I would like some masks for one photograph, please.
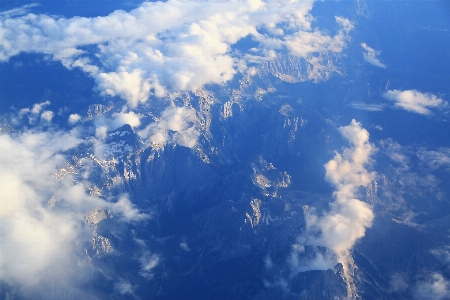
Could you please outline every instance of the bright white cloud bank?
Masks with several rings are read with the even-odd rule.
[[[350,251],[358,239],[362,238],[365,234],[366,228],[371,227],[374,216],[370,206],[361,200],[356,199],[360,187],[369,185],[375,177],[375,173],[367,171],[366,167],[375,149],[373,145],[369,143],[369,133],[356,121],[352,120],[351,124],[340,128],[340,133],[350,142],[351,147],[344,150],[342,154],[336,153],[335,157],[326,164],[326,179],[336,187],[334,194],[335,202],[330,204],[330,211],[318,216],[313,208],[306,215],[306,231],[299,239],[299,245],[294,246],[290,264],[294,272],[300,272],[308,270],[322,270],[332,268],[339,262],[344,266],[344,271],[347,276],[348,268],[352,263]],[[331,251],[323,253],[318,252],[313,260],[305,261],[299,261],[297,256],[305,250],[302,245],[307,245],[324,247]]]
[[[0,134],[0,258],[0,280],[12,286],[19,286],[24,289],[39,290],[38,294],[44,296],[58,289],[67,287],[72,291],[88,268],[81,256],[81,245],[89,236],[89,230],[84,224],[86,213],[96,208],[107,209],[124,221],[138,221],[148,218],[135,208],[126,195],[121,195],[118,200],[110,202],[88,194],[85,185],[74,180],[71,174],[63,176],[55,176],[57,169],[62,167],[65,160],[64,152],[81,144],[84,141],[77,137],[78,133],[74,130],[68,133],[54,132],[37,133],[27,132],[13,136],[6,134]],[[56,287],[51,289],[51,284]],[[52,298],[58,298],[57,294]]]
[[[317,56],[341,52],[345,46],[348,33],[353,27],[347,19],[336,17],[336,22],[340,28],[333,37],[311,27],[313,17],[309,14],[314,1],[255,0],[243,1],[202,1],[170,0],[166,2],[146,2],[130,12],[116,11],[107,16],[90,18],[76,17],[69,19],[51,16],[30,14],[15,17],[26,8],[0,15],[0,60],[5,61],[21,52],[44,53],[62,62],[68,68],[79,67],[96,79],[98,91],[106,95],[117,95],[127,100],[130,106],[134,106],[146,101],[151,94],[160,97],[170,92],[195,90],[208,83],[221,84],[230,80],[238,72],[245,72],[249,62],[261,62],[275,58],[279,51],[307,59],[317,70],[321,69]],[[234,51],[231,46],[249,35],[259,46],[254,48],[251,55]],[[96,45],[95,50],[81,49],[88,45]],[[96,62],[92,62],[92,54],[97,57]]]
[[[370,47],[365,43],[361,43],[361,45],[365,51],[364,54],[364,59],[369,63],[375,66],[382,68],[386,68],[386,65],[382,63],[381,62],[377,57],[381,52],[381,51],[374,50],[374,49]]]
[[[425,115],[429,115],[432,113],[430,108],[438,108],[442,109],[448,106],[447,102],[430,93],[422,93],[416,90],[408,90],[402,91],[393,89],[395,90],[389,90],[382,95],[387,99],[395,102],[395,106],[411,112]]]

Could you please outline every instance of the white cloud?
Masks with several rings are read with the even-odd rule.
[[[148,80],[142,79],[142,70],[134,70],[130,72],[125,71],[122,67],[117,72],[101,73],[96,77],[98,87],[104,95],[115,96],[116,94],[127,100],[132,107],[137,106],[139,102],[144,102],[147,100],[151,86]]]
[[[370,206],[361,200],[356,199],[359,187],[369,185],[374,179],[375,173],[367,171],[366,167],[370,160],[370,156],[374,153],[375,149],[373,145],[369,143],[369,133],[356,121],[352,120],[351,124],[340,128],[340,133],[350,142],[351,147],[344,150],[342,154],[336,153],[334,158],[325,165],[326,173],[326,179],[336,187],[334,194],[335,201],[330,204],[330,210],[318,216],[313,208],[306,213],[306,230],[299,238],[299,244],[324,247],[329,250],[324,253],[318,252],[313,260],[305,261],[291,261],[290,265],[293,270],[302,271],[310,269],[317,269],[321,270],[331,268],[338,262],[343,264],[345,277],[349,280],[348,269],[352,264],[350,251],[358,239],[362,238],[365,234],[366,228],[371,227],[374,216]],[[290,259],[295,259],[301,251],[297,249]]]
[[[23,15],[29,12],[30,8],[32,8],[38,6],[38,4],[34,3],[30,4],[24,5],[23,6],[9,10],[1,12],[0,13],[0,18],[9,18],[15,16]]]
[[[13,118],[12,122],[16,124],[21,122],[22,119],[25,115],[28,119],[28,123],[31,125],[35,124],[36,122],[39,118],[44,121],[49,122],[51,121],[54,115],[54,113],[50,111],[44,111],[41,115],[41,111],[47,106],[50,105],[50,101],[46,101],[41,103],[38,103],[34,104],[32,108],[24,108],[20,110],[18,116]]]
[[[437,273],[433,273],[428,280],[421,281],[416,284],[414,291],[414,298],[417,299],[436,299],[434,300],[449,299],[450,297],[450,285],[449,281],[444,278],[441,274]]]
[[[338,33],[338,34],[332,37],[327,35],[323,35],[320,31],[315,31],[311,32],[305,31],[300,31],[285,38],[287,48],[293,55],[306,58],[312,53],[331,52],[341,52],[345,47],[345,42],[349,31],[353,29],[353,25],[346,19],[336,17],[337,22],[342,25],[342,29]]]
[[[130,125],[133,128],[139,127],[141,123],[140,119],[141,117],[140,115],[135,113],[131,111],[131,112],[126,113],[120,112],[122,113],[116,113],[112,114],[112,123],[111,121],[109,130],[114,130],[126,124]]]
[[[72,125],[75,124],[81,120],[81,116],[77,114],[72,114],[69,116],[68,123]]]
[[[425,115],[429,115],[432,113],[429,108],[438,108],[442,109],[448,106],[447,102],[430,93],[422,93],[416,90],[406,90],[402,91],[393,89],[395,90],[389,90],[382,95],[387,99],[395,102],[395,106],[403,109],[409,111],[416,113]]]
[[[383,111],[383,110],[385,106],[381,104],[375,104],[356,102],[352,102],[354,103],[350,103],[349,106],[355,109],[357,109],[369,111]]]
[[[111,209],[111,211],[118,214],[122,216],[122,220],[123,219],[128,222],[133,221],[141,221],[149,218],[149,216],[143,213],[141,213],[129,199],[127,194],[124,194],[120,196],[118,201],[107,205],[107,207]]]
[[[52,118],[53,120],[54,114],[52,111],[45,111],[41,114],[40,118],[46,122],[51,122]]]
[[[112,131],[126,124],[130,125],[133,128],[139,127],[141,123],[140,119],[142,116],[131,111],[126,113],[127,112],[113,113],[110,119],[102,115],[95,118],[94,123],[96,128],[95,137],[101,140],[107,138],[107,131]]]
[[[139,260],[141,264],[141,268],[139,274],[143,277],[149,280],[153,278],[153,274],[152,272],[155,267],[159,264],[160,260],[160,259],[159,255],[155,254],[153,254],[149,251],[145,251]]]
[[[354,27],[347,19],[336,17],[336,21],[342,28],[333,36],[326,35],[317,29],[311,30],[312,17],[310,13],[314,1],[208,1],[169,0],[164,2],[145,2],[139,7],[129,12],[116,11],[107,16],[90,18],[78,17],[68,19],[54,16],[29,14],[16,17],[12,14],[1,15],[0,60],[5,61],[21,52],[49,54],[68,68],[79,67],[95,79],[99,91],[104,95],[119,96],[127,100],[130,106],[134,107],[152,95],[159,97],[178,91],[196,90],[207,84],[223,84],[232,79],[237,72],[245,72],[248,63],[255,60],[265,61],[276,57],[276,51],[289,52],[293,55],[305,58],[313,65],[310,78],[314,80],[318,78],[316,73],[328,68],[326,61],[317,57],[341,52],[346,45],[348,32]],[[251,57],[233,51],[232,46],[248,35],[259,44],[254,50]],[[94,51],[80,48],[87,45],[97,45]],[[96,64],[88,58],[93,55],[97,56]]]
[[[55,271],[50,276],[62,271],[70,262],[69,256],[73,255],[74,238],[79,230],[76,216],[67,217],[65,212],[58,214],[46,209],[45,204],[60,187],[60,183],[51,176],[58,164],[63,163],[63,158],[58,152],[75,146],[82,141],[78,138],[68,135],[56,135],[52,137],[48,134],[36,134],[26,133],[15,139],[7,135],[0,135],[0,180],[2,184],[0,199],[2,208],[0,212],[1,228],[1,244],[0,279],[10,283],[18,282],[25,286],[37,284],[52,267]]]
[[[377,57],[379,54],[380,56],[381,51],[374,50],[374,49],[370,47],[365,43],[361,43],[362,48],[363,47],[365,51],[363,55],[364,55],[364,59],[369,63],[375,66],[382,68],[386,68],[386,65],[381,62]]]
[[[185,147],[193,148],[195,146],[200,135],[197,124],[199,122],[194,109],[183,107],[170,107],[165,110],[158,121],[148,126],[143,130],[139,132],[139,135],[144,138],[149,138],[152,143],[157,147],[163,146],[169,141],[171,141]]]
[[[50,103],[51,102],[47,100],[47,101],[40,103],[34,104],[32,109],[31,110],[32,113],[35,114],[39,114],[45,106],[49,105]]]
[[[88,242],[89,233],[84,226],[86,213],[98,207],[110,210],[124,221],[138,221],[149,217],[138,211],[124,194],[118,200],[112,199],[108,202],[100,198],[88,195],[85,183],[76,182],[70,173],[63,176],[56,175],[57,169],[62,167],[66,159],[63,152],[84,143],[76,129],[69,132],[25,132],[14,135],[0,134],[0,214],[0,240],[0,281],[12,286],[18,286],[24,293],[29,292],[47,298],[50,292],[66,288],[78,293],[84,293],[76,288],[92,268],[83,259],[81,245]]]

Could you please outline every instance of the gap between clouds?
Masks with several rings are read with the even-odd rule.
[[[107,16],[90,18],[76,17],[68,19],[60,17],[30,14],[19,16],[15,13],[5,13],[0,16],[0,28],[2,35],[0,42],[0,60],[5,61],[21,52],[40,53],[49,55],[69,68],[79,67],[95,79],[99,91],[105,95],[123,97],[132,108],[146,101],[150,95],[161,97],[174,92],[195,90],[206,84],[222,84],[228,82],[239,72],[246,72],[249,63],[257,58],[261,62],[273,59],[277,52],[286,53],[315,62],[318,55],[337,54],[345,48],[349,32],[354,26],[346,19],[336,16],[336,22],[340,28],[334,36],[329,36],[312,27],[313,18],[310,14],[314,1],[261,1],[257,0],[216,2],[170,0],[165,2],[145,2],[139,7],[129,12],[116,11]],[[260,45],[253,49],[250,57],[232,49],[233,45],[248,35]],[[97,45],[88,51],[87,45]]]

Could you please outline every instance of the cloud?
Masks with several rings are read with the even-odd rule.
[[[116,213],[122,216],[122,219],[128,222],[133,221],[141,221],[149,218],[148,214],[141,213],[129,199],[127,194],[124,194],[120,196],[118,201],[110,204],[106,205],[106,207],[110,208],[112,212]]]
[[[448,103],[434,95],[429,93],[422,93],[416,90],[407,90],[403,91],[397,90],[389,90],[382,95],[387,99],[395,102],[395,106],[411,112],[425,115],[429,115],[433,112],[427,108],[437,108],[442,109],[447,107]]]
[[[381,52],[381,51],[374,50],[374,49],[370,47],[365,43],[361,43],[361,45],[365,51],[363,55],[364,55],[364,59],[369,63],[375,66],[382,68],[386,68],[386,65],[382,63],[381,62],[377,57]]]
[[[47,122],[51,122],[52,118],[53,120],[54,114],[52,111],[44,111],[41,115],[40,117],[42,121],[43,120]]]
[[[116,113],[112,114],[112,121],[110,124],[110,130],[114,130],[126,124],[130,125],[131,127],[135,128],[140,126],[141,122],[140,120],[141,116],[133,112],[124,113],[122,112],[120,113]]]
[[[321,58],[341,52],[345,47],[349,32],[354,26],[346,19],[336,16],[336,22],[340,28],[334,36],[330,36],[311,26],[313,18],[310,14],[314,1],[202,1],[171,0],[145,3],[130,12],[116,11],[107,16],[87,18],[83,17],[66,18],[44,15],[29,14],[25,15],[3,14],[1,20],[0,60],[4,61],[22,52],[48,54],[68,68],[80,68],[95,79],[98,89],[103,95],[120,96],[132,107],[148,100],[150,96],[162,97],[174,92],[196,90],[207,84],[223,84],[231,80],[239,72],[244,72],[254,60],[262,62],[276,58],[277,53],[285,53],[304,58],[313,66],[310,78],[315,80],[319,73],[329,68],[328,61]],[[252,49],[252,56],[244,55],[233,46],[240,40],[250,36],[258,45]],[[98,46],[89,48],[83,47],[89,45]]]
[[[139,272],[139,275],[149,280],[153,278],[153,274],[152,272],[155,267],[159,264],[160,260],[160,259],[159,255],[155,254],[153,254],[149,251],[145,251],[139,260],[141,265],[141,268]]]
[[[374,216],[370,206],[361,200],[356,199],[359,187],[369,185],[374,179],[376,173],[367,171],[366,167],[370,160],[370,156],[375,152],[375,148],[369,141],[369,134],[357,121],[353,120],[350,125],[338,128],[340,132],[349,142],[351,147],[344,150],[342,154],[336,153],[334,158],[325,164],[326,174],[326,179],[334,185],[336,189],[333,194],[335,201],[330,204],[330,210],[318,216],[313,208],[306,213],[306,231],[298,238],[300,244],[327,248],[325,252],[317,252],[314,258],[308,261],[291,261],[289,265],[298,271],[304,271],[310,269],[317,269],[321,270],[332,268],[338,261],[343,265],[346,278],[350,280],[348,272],[353,263],[350,252],[356,241],[364,236],[367,228],[371,227]],[[294,260],[302,252],[303,248],[296,247],[293,252]]]
[[[409,286],[407,282],[407,278],[404,274],[398,273],[394,273],[394,274],[390,276],[389,284],[390,286],[390,291],[393,292],[405,292],[408,288]]]
[[[418,150],[417,152],[417,156],[423,164],[424,164],[433,171],[442,168],[449,169],[450,167],[450,148],[444,148],[444,147],[437,150],[428,150],[423,148]]]
[[[149,125],[143,130],[139,132],[139,135],[144,138],[148,138],[154,146],[161,147],[170,141],[186,147],[193,148],[197,143],[200,133],[198,126],[198,119],[194,109],[183,107],[170,107],[165,110],[157,122]]]
[[[38,6],[38,4],[37,3],[33,3],[31,4],[23,5],[23,6],[9,10],[1,12],[0,13],[0,18],[9,18],[11,17],[23,15],[29,12],[31,8]]]
[[[288,35],[285,39],[286,43],[285,43],[291,54],[295,55],[295,56],[307,58],[311,53],[330,52],[341,52],[346,47],[345,43],[347,35],[353,28],[353,26],[347,19],[336,17],[336,22],[342,26],[342,29],[333,37],[324,35],[319,31],[307,32],[309,31],[300,31],[292,35]]]
[[[95,137],[99,139],[105,139],[108,131],[112,131],[126,124],[130,125],[132,128],[136,128],[140,126],[141,122],[140,120],[142,116],[131,111],[128,112],[113,113],[110,118],[101,115],[96,117],[94,122],[96,129]]]
[[[401,169],[403,170],[407,170],[410,168],[409,165],[410,162],[408,157],[405,153],[405,149],[402,148],[402,146],[390,138],[389,138],[385,140],[381,140],[380,143],[382,147],[384,152],[391,160],[400,165]]]
[[[32,108],[24,108],[20,110],[18,116],[13,118],[12,122],[15,124],[19,124],[25,116],[28,118],[28,122],[30,125],[34,125],[37,121],[39,119],[45,122],[51,122],[55,114],[51,111],[45,111],[41,113],[41,112],[46,106],[50,105],[50,101],[46,101],[41,103],[37,103],[32,106]]]
[[[81,120],[81,116],[77,114],[72,114],[69,116],[68,123],[72,125],[75,124]]]
[[[52,176],[58,164],[63,163],[63,158],[58,152],[69,149],[81,143],[81,139],[68,135],[52,135],[43,133],[37,134],[25,133],[14,139],[7,135],[0,135],[0,163],[1,167],[0,177],[3,187],[0,191],[0,198],[2,209],[0,213],[1,225],[1,266],[0,279],[10,283],[17,282],[26,286],[37,284],[44,277],[46,272],[54,267],[54,271],[49,276],[64,271],[60,269],[70,265],[70,257],[73,253],[74,240],[79,230],[76,216],[67,217],[65,212],[58,214],[46,209],[45,205],[53,195],[53,191],[57,191],[62,186]]]
[[[444,278],[440,273],[432,273],[428,280],[421,281],[416,284],[414,291],[414,298],[417,299],[437,299],[435,300],[448,299],[450,296],[450,285],[449,281]]]
[[[134,291],[136,287],[137,286],[134,286],[128,281],[122,279],[118,282],[114,284],[114,289],[120,293],[122,295],[134,295]]]
[[[357,102],[354,102],[347,105],[355,109],[370,111],[383,111],[385,107],[384,105],[380,104],[373,104]]]
[[[145,220],[148,216],[140,212],[128,199],[126,195],[122,195],[117,199],[113,197],[107,201],[88,194],[87,189],[89,182],[78,182],[70,173],[56,172],[63,167],[66,160],[65,152],[85,143],[79,136],[79,132],[75,129],[69,132],[54,131],[44,132],[35,132],[27,131],[12,135],[0,134],[0,181],[2,185],[0,192],[0,229],[0,257],[0,281],[14,287],[19,287],[22,293],[32,293],[33,297],[58,298],[63,297],[54,291],[72,290],[77,296],[85,299],[83,290],[77,288],[83,281],[89,272],[95,271],[82,256],[82,246],[89,242],[90,232],[84,225],[86,214],[96,208],[103,208],[112,212],[125,222]]]

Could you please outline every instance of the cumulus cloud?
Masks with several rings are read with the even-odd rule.
[[[357,121],[353,120],[348,126],[340,127],[339,131],[349,142],[351,147],[344,150],[342,154],[336,152],[335,157],[325,165],[326,173],[326,179],[335,186],[336,190],[333,194],[335,201],[330,204],[330,210],[319,216],[313,208],[306,213],[306,230],[299,238],[299,246],[294,247],[290,263],[295,271],[304,271],[314,269],[322,270],[332,268],[338,261],[343,265],[345,276],[349,279],[348,273],[349,267],[353,264],[350,252],[356,241],[364,236],[366,229],[372,225],[374,214],[369,205],[357,198],[359,187],[368,185],[374,180],[375,172],[369,172],[366,168],[375,149],[369,141],[369,134]],[[300,253],[304,251],[303,245],[323,247],[328,250],[317,252],[313,259],[306,261],[295,261]]]
[[[125,221],[138,221],[149,217],[140,212],[128,199],[126,195],[107,201],[88,194],[85,184],[74,180],[71,174],[60,176],[56,171],[61,168],[66,160],[64,152],[84,143],[77,131],[67,132],[25,132],[13,135],[0,134],[0,181],[2,185],[0,192],[0,225],[1,229],[0,236],[0,281],[12,286],[19,286],[22,291],[36,292],[44,298],[52,297],[47,292],[54,292],[60,288],[65,287],[74,291],[88,271],[92,270],[81,255],[80,245],[89,238],[89,233],[84,224],[86,213],[95,208],[100,207],[111,211]],[[53,293],[54,298],[63,297]]]
[[[416,113],[425,115],[429,115],[433,112],[428,108],[438,108],[440,109],[448,107],[448,103],[442,99],[430,93],[422,93],[416,90],[406,90],[402,91],[393,89],[395,90],[389,90],[382,95],[387,99],[395,102],[395,106],[408,111]]]
[[[139,127],[141,123],[140,119],[141,117],[140,115],[133,112],[124,113],[122,112],[120,113],[114,113],[112,116],[112,120],[110,124],[110,128],[108,129],[112,130],[116,129],[126,124],[130,125],[133,128]]]
[[[69,116],[68,123],[72,125],[75,124],[81,120],[81,116],[78,114],[72,114]]]
[[[157,122],[149,125],[143,130],[139,132],[139,135],[144,138],[149,138],[153,145],[160,148],[170,141],[186,147],[193,148],[197,143],[200,133],[198,126],[198,119],[194,109],[185,107],[170,107],[165,110]]]
[[[287,48],[289,49],[290,53],[296,56],[307,58],[311,53],[330,52],[340,52],[344,49],[347,33],[353,29],[353,25],[347,19],[336,17],[336,22],[340,24],[342,27],[338,34],[332,37],[327,35],[323,35],[320,31],[315,31],[311,32],[307,31],[300,31],[292,35],[288,35],[285,40]]]
[[[386,68],[386,65],[381,62],[377,57],[379,54],[380,56],[381,51],[374,50],[374,49],[370,47],[365,43],[361,43],[362,48],[365,50],[364,55],[363,53],[365,61],[375,66],[382,68]]]
[[[19,112],[18,116],[13,118],[12,122],[15,124],[21,123],[23,118],[27,117],[29,125],[34,125],[37,121],[39,119],[45,122],[51,122],[55,114],[51,111],[42,111],[46,106],[50,105],[50,101],[46,101],[41,103],[37,103],[35,104],[30,108],[22,108]]]
[[[51,111],[45,111],[41,114],[40,118],[42,118],[40,119],[46,122],[51,122],[54,116],[54,113]]]
[[[327,67],[317,56],[341,52],[346,45],[348,33],[354,26],[346,19],[336,16],[336,21],[340,28],[333,37],[311,27],[313,19],[310,13],[314,1],[207,1],[170,0],[145,3],[130,12],[116,11],[107,16],[90,18],[76,17],[68,19],[54,16],[29,14],[18,16],[12,13],[1,15],[0,60],[4,61],[22,52],[49,54],[68,68],[78,67],[95,79],[99,91],[105,95],[122,97],[133,107],[153,96],[162,97],[172,92],[195,90],[206,84],[222,84],[228,82],[239,72],[244,72],[252,61],[265,61],[276,58],[278,52],[288,52],[292,55],[305,58],[314,66],[313,74]],[[252,56],[243,55],[232,47],[244,37],[250,37],[259,45],[252,49]],[[98,45],[87,50],[85,45]],[[95,54],[96,61],[91,60]]]

